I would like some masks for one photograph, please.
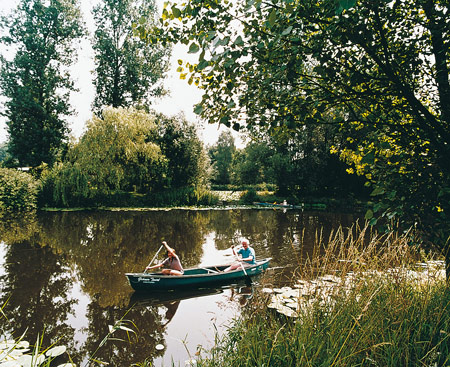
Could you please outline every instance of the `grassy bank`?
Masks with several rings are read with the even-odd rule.
[[[286,317],[275,310],[267,308],[268,303],[273,302],[273,296],[261,292],[254,303],[250,304],[243,317],[238,319],[211,351],[202,351],[197,366],[387,366],[445,366],[450,364],[450,315],[449,311],[450,295],[439,262],[417,263],[424,260],[424,254],[409,244],[407,237],[381,236],[369,233],[367,229],[353,230],[346,234],[341,230],[328,239],[322,239],[318,236],[315,256],[302,260],[297,274],[293,275],[293,284],[300,279],[297,313],[297,317]],[[332,286],[320,286],[322,277],[332,274],[335,279]],[[307,284],[316,286],[314,292],[304,292],[301,287]]]

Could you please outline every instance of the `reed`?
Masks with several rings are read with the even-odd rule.
[[[290,318],[265,307],[268,303],[268,296],[262,293],[257,296],[258,302],[251,304],[242,317],[234,321],[225,336],[219,339],[212,350],[203,351],[197,362],[198,366],[394,366],[444,366],[450,364],[450,295],[442,270],[431,265],[418,271],[418,261],[430,260],[424,252],[411,245],[409,233],[401,236],[394,233],[379,235],[369,228],[356,226],[346,231],[342,227],[325,240],[321,233],[317,233],[315,251],[309,257],[297,253],[300,263],[293,281],[319,281],[323,276],[332,274],[336,280],[331,292],[322,292],[319,287],[314,297],[299,297],[298,317]]]

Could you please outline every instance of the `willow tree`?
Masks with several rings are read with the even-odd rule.
[[[89,187],[94,193],[109,194],[117,190],[147,192],[160,187],[164,180],[167,161],[156,141],[157,135],[155,116],[140,110],[120,108],[108,108],[103,111],[103,118],[95,116],[87,122],[86,131],[75,146],[69,151],[67,164],[71,164],[76,169],[87,179]]]
[[[126,107],[142,105],[146,106],[150,105],[153,98],[161,96],[165,93],[162,83],[165,71],[167,70],[171,49],[157,45],[146,43],[133,33],[136,26],[139,22],[148,26],[156,24],[155,17],[157,10],[154,0],[102,0],[92,9],[96,26],[93,44],[95,59],[94,82],[96,93],[93,104],[94,111],[99,115],[105,106]]]
[[[69,102],[69,96],[74,87],[67,70],[76,60],[74,42],[83,35],[83,26],[79,6],[77,0],[20,0],[18,7],[8,16],[1,19],[1,26],[5,32],[0,40],[14,55],[10,60],[5,55],[1,58],[0,81],[0,88],[6,98],[4,114],[6,121],[9,138],[8,150],[21,166],[37,166],[43,162],[52,164],[60,152],[66,148],[68,129],[66,119],[72,112]]]
[[[195,110],[204,119],[236,128],[258,126],[269,130],[282,129],[288,133],[312,124],[334,124],[341,129],[347,141],[335,145],[332,150],[353,166],[355,172],[364,176],[373,189],[374,207],[365,215],[373,224],[381,218],[389,220],[400,218],[406,226],[413,225],[417,235],[428,244],[434,244],[447,255],[447,267],[450,263],[449,249],[450,171],[450,88],[449,82],[450,54],[450,25],[448,21],[449,3],[436,0],[399,1],[373,0],[277,0],[270,2],[251,0],[236,2],[209,0],[192,0],[182,8],[175,4],[168,4],[162,13],[162,27],[149,30],[146,36],[155,42],[183,42],[189,46],[190,53],[199,53],[199,62],[195,65],[181,65],[182,78],[198,83],[204,91],[202,100]]]

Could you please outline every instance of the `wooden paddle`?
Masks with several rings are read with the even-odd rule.
[[[145,274],[147,272],[147,268],[151,266],[153,262],[156,258],[159,253],[164,246],[162,244],[159,249],[155,255],[152,259],[150,263],[147,266],[144,271]]]

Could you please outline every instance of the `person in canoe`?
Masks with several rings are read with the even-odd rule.
[[[168,256],[164,261],[159,264],[147,267],[145,271],[163,267],[168,267],[164,269],[163,268],[162,273],[166,275],[175,275],[180,276],[184,274],[184,271],[181,262],[174,249],[167,245],[168,244],[164,240],[162,244],[166,248]]]
[[[226,272],[240,268],[244,266],[252,265],[256,263],[256,259],[255,252],[253,248],[249,246],[249,242],[247,239],[243,239],[241,243],[242,243],[242,248],[236,252],[235,253],[234,244],[231,248],[233,253],[237,258],[239,254],[241,257],[238,262],[236,262],[232,264],[223,271]]]

